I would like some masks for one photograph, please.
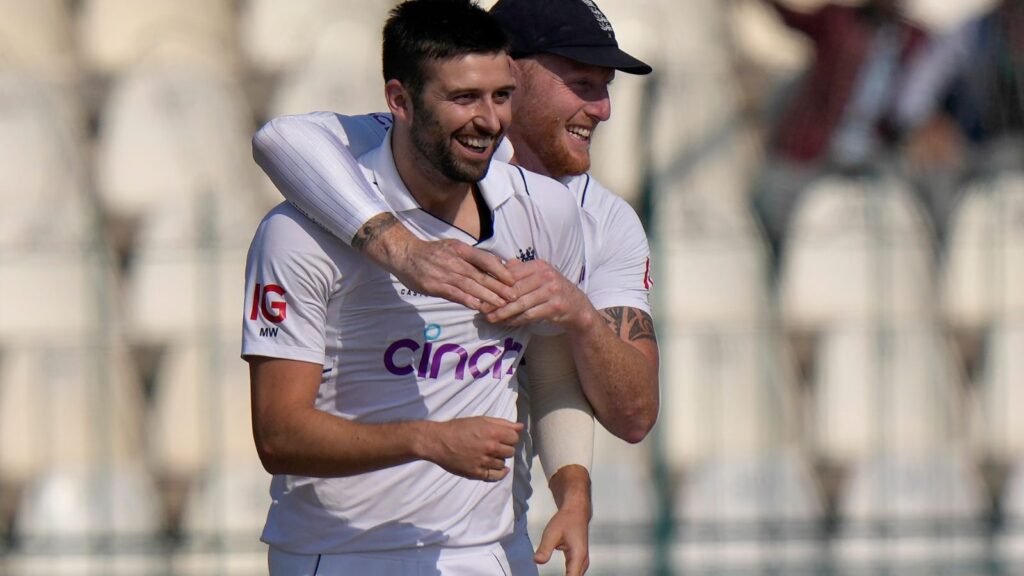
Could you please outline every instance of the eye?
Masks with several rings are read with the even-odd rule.
[[[476,98],[475,94],[469,93],[460,93],[452,97],[452,101],[459,104],[467,104],[473,102]]]
[[[494,95],[494,100],[497,102],[502,103],[506,102],[510,99],[511,95],[511,91],[508,90],[496,91]]]

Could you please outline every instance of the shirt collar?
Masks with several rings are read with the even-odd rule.
[[[422,209],[409,191],[398,173],[392,150],[392,129],[389,128],[381,145],[365,154],[361,159],[366,167],[373,172],[373,182],[391,208],[397,212]],[[508,181],[507,171],[509,167],[505,163],[492,160],[491,166],[483,180],[478,183],[481,194],[490,211],[494,211],[499,206],[514,195],[515,189]]]

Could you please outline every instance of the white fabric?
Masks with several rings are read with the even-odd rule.
[[[594,307],[599,310],[615,307],[632,307],[650,314],[649,292],[653,285],[649,247],[645,231],[637,215],[627,202],[610,191],[588,174],[565,178],[563,182],[575,196],[583,215],[583,227],[587,269],[586,293]]]
[[[393,552],[386,554],[294,554],[272,547],[269,554],[269,576],[343,576],[362,575],[385,576],[420,576],[427,574],[434,576],[481,576],[485,575],[504,576],[528,576],[530,572],[514,572],[510,566],[503,547],[497,544],[464,549],[428,547],[416,550]]]
[[[528,361],[524,366],[529,386],[531,430],[531,435],[536,446],[546,475],[548,479],[562,467],[575,464],[582,466],[589,471],[592,465],[594,424],[593,411],[580,389],[576,368],[571,355],[568,338],[564,336],[541,337],[527,351]]]
[[[538,576],[538,567],[533,558],[534,554],[534,548],[528,532],[525,517],[517,518],[513,534],[502,541],[501,545],[508,560],[512,576]]]
[[[264,219],[253,242],[248,263],[243,353],[321,363],[325,369],[316,403],[317,409],[366,423],[416,419],[447,420],[479,414],[515,420],[516,391],[511,377],[531,334],[530,329],[490,325],[465,307],[410,291],[383,270],[306,219],[293,207],[282,203]],[[299,553],[342,553],[415,548],[433,545],[456,547],[496,542],[512,531],[511,478],[493,484],[459,478],[428,462],[421,461],[346,478],[317,479],[283,475],[275,477],[271,490],[274,501],[263,536],[266,543]],[[530,249],[568,278],[579,278],[582,267],[582,236],[578,213],[560,183],[496,162],[480,184],[481,194],[493,213],[494,235],[476,245],[509,260]],[[375,183],[380,196],[412,232],[426,239],[451,238],[473,243],[475,239],[420,209],[399,178],[387,137],[383,145],[358,159],[363,178]]]
[[[317,112],[298,116],[288,116],[272,119],[257,132],[252,141],[253,157],[286,198],[306,215],[348,244],[361,226],[375,215],[390,211],[386,203],[372,189],[367,181],[360,177],[354,158],[379,145],[391,123],[391,116],[382,114],[345,116],[327,112]]]

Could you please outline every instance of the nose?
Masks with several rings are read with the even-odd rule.
[[[610,118],[611,112],[611,99],[606,87],[597,98],[590,100],[584,108],[585,113],[596,121],[601,122],[606,121]]]
[[[500,132],[502,128],[502,121],[500,105],[490,100],[485,99],[481,101],[474,119],[474,123],[478,129],[487,134],[496,134]]]

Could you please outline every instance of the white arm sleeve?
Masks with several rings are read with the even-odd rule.
[[[355,158],[380,144],[391,122],[390,115],[377,114],[349,117],[327,112],[317,112],[303,115],[278,117],[267,122],[252,138],[253,157],[286,199],[312,220],[349,245],[357,231],[372,217],[391,210],[362,175]]]
[[[527,371],[534,447],[548,480],[560,469],[569,465],[580,465],[590,471],[592,465],[594,424],[593,411],[583,394],[566,336],[562,335],[551,337],[535,336],[527,349],[525,367]]]

